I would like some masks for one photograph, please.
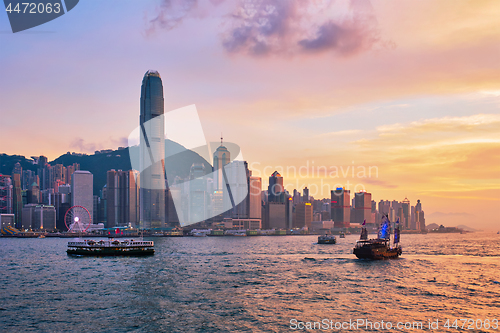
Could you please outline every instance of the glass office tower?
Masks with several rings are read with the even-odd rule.
[[[141,89],[140,110],[140,125],[141,131],[140,154],[140,171],[140,227],[145,229],[154,228],[165,228],[165,186],[164,153],[165,138],[164,131],[164,104],[162,80],[158,72],[150,70],[144,76]]]

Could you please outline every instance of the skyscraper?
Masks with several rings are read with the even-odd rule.
[[[91,217],[93,217],[93,174],[88,171],[77,170],[73,173],[71,181],[72,206],[82,206],[86,208],[89,212]]]
[[[127,171],[117,170],[119,171],[109,170],[107,173],[107,186],[106,190],[107,206],[107,227],[112,228],[118,226],[128,226],[137,227],[139,220],[139,212],[138,208],[139,204],[139,188],[136,181],[137,176],[135,171],[131,170]]]
[[[268,196],[268,202],[279,202],[284,203],[285,201],[285,197],[283,181],[283,177],[276,171],[269,177]]]
[[[376,222],[372,219],[371,206],[371,193],[364,192],[360,192],[355,194],[355,204],[354,213],[355,211],[354,221],[355,223],[362,224],[366,220],[366,224],[372,224]]]
[[[21,176],[21,174],[16,172],[12,174],[13,182],[13,212],[15,215],[15,227],[17,228],[21,228],[22,218],[22,210],[23,206],[22,199]],[[19,171],[22,173],[22,170]]]
[[[206,174],[204,165],[200,163],[193,163],[190,170],[189,197],[189,215],[188,217],[190,221],[202,221],[206,219],[208,214],[207,215],[208,201],[206,178],[202,177]]]
[[[249,218],[254,219],[261,219],[261,211],[262,213],[261,205],[262,207],[261,198],[261,177],[250,176],[249,179]]]
[[[165,141],[163,115],[164,115],[164,104],[162,80],[158,72],[150,70],[143,77],[141,89],[140,108],[140,127],[141,131],[140,142],[140,214],[141,227],[148,229],[151,228],[161,228],[165,227],[165,181],[164,158],[165,154],[164,149]]]
[[[331,216],[334,222],[334,227],[339,228],[350,227],[350,216],[351,212],[350,197],[350,191],[342,188],[338,188],[331,192]]]

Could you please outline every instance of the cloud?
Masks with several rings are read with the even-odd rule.
[[[464,212],[454,212],[448,213],[442,212],[436,211],[438,212],[434,212],[426,216],[429,217],[439,218],[444,217],[473,217],[476,215]]]
[[[368,179],[363,179],[363,182],[368,183],[368,184],[377,186],[390,189],[398,188],[398,186],[382,180],[367,178]]]
[[[108,149],[116,149],[119,147],[128,147],[128,138],[126,137],[115,138],[109,137],[107,142],[105,144],[101,143],[87,142],[82,138],[76,138],[70,143],[69,148],[77,150],[77,152],[88,153],[93,153],[97,150]]]
[[[82,138],[75,138],[70,144],[70,148],[74,149],[78,149],[78,152],[84,152],[88,153],[89,152],[94,152],[95,150],[102,149],[97,144],[93,143],[86,143],[84,139]]]
[[[293,1],[289,0],[236,0],[227,6],[228,13],[219,17],[222,21],[221,42],[223,49],[227,52],[233,54],[247,54],[253,56],[260,56],[272,54],[285,55],[291,55],[303,53],[316,53],[331,51],[341,56],[349,56],[370,49],[378,44],[382,45],[378,25],[373,9],[369,0],[341,0],[337,1],[329,0],[322,1],[312,0]],[[195,8],[206,5],[209,1],[187,0],[162,0],[155,17],[148,21],[146,32],[149,35],[159,28],[169,30],[176,28],[184,19],[195,12]],[[225,0],[212,0],[209,4],[208,10],[212,10]]]
[[[224,35],[223,45],[226,51],[233,53],[246,53],[252,55],[281,54],[314,53],[329,51],[333,51],[340,55],[347,56],[369,49],[380,40],[378,26],[370,2],[366,0],[343,2],[306,0],[300,1],[265,0],[243,0],[240,7],[230,17],[229,28]]]
[[[197,4],[198,0],[162,0],[160,5],[157,9],[157,16],[148,22],[148,27],[146,30],[146,34],[151,34],[158,28],[169,30],[173,29],[181,23],[182,21]]]

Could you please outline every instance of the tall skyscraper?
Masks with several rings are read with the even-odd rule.
[[[295,212],[296,216],[295,217],[295,222],[293,226],[295,228],[301,228],[306,227],[311,230],[311,225],[313,218],[313,208],[311,203],[309,202],[303,202],[298,204],[295,207],[296,211]]]
[[[139,187],[136,181],[137,172],[132,170],[127,171],[117,170],[119,171],[111,170],[107,172],[106,203],[107,215],[107,227],[112,228],[118,226],[127,226],[138,227],[139,217]]]
[[[279,202],[284,203],[285,201],[285,195],[283,181],[283,177],[276,171],[269,177],[268,196],[268,202]]]
[[[364,192],[355,193],[355,204],[354,213],[355,211],[354,222],[356,223],[361,224],[366,220],[366,224],[372,224],[376,222],[372,220],[371,205],[371,193]]]
[[[411,222],[410,218],[411,206],[410,201],[406,198],[405,198],[402,203],[403,214],[403,218],[400,222],[404,227],[406,229],[411,229]]]
[[[89,212],[91,217],[93,217],[93,174],[88,171],[77,170],[73,173],[71,182],[72,206],[82,206],[86,208]],[[94,221],[91,222],[94,223]]]
[[[12,175],[17,174],[22,175],[22,167],[20,163],[21,162],[16,162],[16,163],[12,171]]]
[[[261,177],[250,176],[249,179],[249,218],[254,219],[261,219],[262,208],[261,191]]]
[[[4,175],[0,174],[0,214],[13,214],[13,189],[11,177]]]
[[[15,215],[15,227],[17,228],[21,228],[22,220],[22,210],[23,206],[22,199],[21,176],[21,173],[13,173],[12,177],[13,179],[13,212]]]
[[[165,135],[163,118],[164,112],[164,102],[162,81],[159,72],[150,70],[143,77],[141,89],[140,108],[140,125],[141,131],[140,142],[140,168],[141,172],[140,177],[140,219],[142,228],[165,228],[165,182],[164,155]],[[156,117],[162,117],[155,120]]]
[[[188,217],[190,221],[202,221],[206,219],[208,215],[207,213],[208,205],[208,197],[206,180],[203,176],[206,174],[204,165],[200,163],[193,163],[190,169],[189,197],[189,215]]]
[[[350,213],[351,208],[350,201],[350,191],[342,188],[338,188],[331,192],[331,216],[334,222],[334,227],[339,228],[350,227]]]
[[[302,202],[310,202],[309,194],[309,190],[306,186],[303,190],[303,197]]]

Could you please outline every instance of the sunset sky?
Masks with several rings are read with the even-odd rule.
[[[70,12],[51,22],[24,32],[12,34],[6,12],[0,14],[0,153],[48,156],[51,160],[68,151],[92,153],[96,150],[127,145],[127,138],[138,124],[141,79],[148,69],[158,70],[163,80],[166,112],[192,104],[196,105],[207,141],[218,141],[222,131],[225,140],[238,144],[255,175],[262,176],[265,187],[272,170],[282,170],[289,191],[308,186],[316,200],[329,196],[328,189],[338,185],[359,185],[372,194],[374,200],[421,200],[427,223],[443,223],[449,226],[464,224],[482,229],[500,230],[500,91],[500,1],[386,1],[184,0],[156,0],[140,1],[108,0],[104,1],[82,1]],[[302,176],[286,172],[302,167]],[[318,165],[328,169],[328,174],[316,172]],[[364,168],[365,177],[357,172]]]

